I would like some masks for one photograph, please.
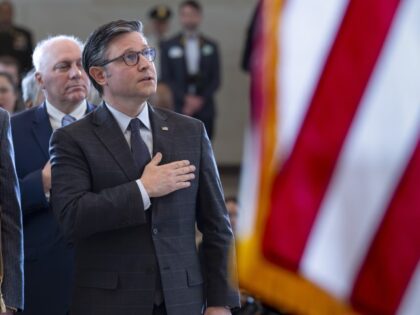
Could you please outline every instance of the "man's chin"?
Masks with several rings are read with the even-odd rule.
[[[146,91],[144,91],[142,96],[146,97],[148,99],[151,97],[156,94],[156,89],[151,88]]]
[[[69,101],[75,105],[79,104],[87,98],[87,97],[86,93],[75,93],[69,97]]]

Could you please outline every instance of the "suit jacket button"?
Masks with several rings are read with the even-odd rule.
[[[156,235],[158,234],[158,230],[155,226],[152,230],[153,234]]]

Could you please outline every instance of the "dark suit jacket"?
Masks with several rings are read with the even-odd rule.
[[[25,265],[25,314],[49,314],[53,315],[66,314],[69,308],[71,288],[71,283],[73,276],[73,250],[64,240],[61,232],[43,190],[42,177],[42,169],[49,159],[49,143],[52,133],[52,129],[46,109],[45,104],[36,107],[18,114],[12,117],[12,126],[13,140],[16,153],[16,167],[21,189],[24,231]],[[93,106],[88,103],[88,110],[92,110]]]
[[[0,249],[3,260],[3,270],[1,287],[0,291],[3,295],[4,300],[7,306],[19,309],[23,309],[23,249],[22,218],[20,204],[20,195],[13,157],[14,155],[11,136],[9,118],[7,112],[0,108],[0,220],[1,238]]]
[[[202,108],[194,117],[199,119],[206,123],[206,129],[210,123],[210,131],[212,130],[212,126],[216,113],[214,98],[214,94],[218,89],[220,85],[220,62],[218,46],[215,42],[203,36],[200,36],[200,54],[199,73],[197,79],[198,90],[196,94],[203,97],[205,102]],[[185,44],[183,34],[179,34],[174,37],[161,44],[161,63],[162,81],[169,85],[173,94],[175,103],[175,111],[181,112],[184,102],[184,97],[187,93],[188,89],[188,75],[186,63]]]
[[[135,180],[140,177],[128,145],[115,119],[103,104],[94,112],[78,122],[56,131],[51,139],[52,175],[52,196],[53,208],[67,236],[75,245],[76,257],[74,297],[71,312],[77,315],[92,314],[134,314],[151,315],[156,273],[160,273],[168,315],[200,315],[204,304],[203,293],[203,272],[208,279],[206,302],[210,305],[238,305],[238,293],[228,285],[228,253],[233,237],[224,203],[221,186],[209,140],[200,121],[171,112],[149,108],[153,137],[153,151],[163,153],[163,163],[187,159],[197,167],[196,177],[190,188],[178,191],[163,197],[152,199],[151,221],[148,225],[140,192]],[[195,244],[195,222],[204,234],[203,250],[207,263],[202,271]]]
[[[20,66],[20,73],[24,73],[30,70],[32,66],[32,58],[33,46],[32,35],[30,31],[24,28],[13,25],[0,31],[0,56],[9,56],[15,58],[18,62]]]

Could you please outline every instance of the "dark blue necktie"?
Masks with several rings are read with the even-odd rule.
[[[128,128],[131,132],[130,143],[131,141],[131,150],[133,155],[141,174],[142,174],[145,166],[149,163],[151,159],[149,151],[146,145],[141,136],[140,132],[140,128],[143,123],[137,118],[135,118],[130,121]],[[163,301],[163,296],[161,282],[160,274],[158,271],[155,275],[155,281],[154,304],[157,305],[161,305]],[[150,210],[145,211],[148,224],[149,224],[149,229],[151,229],[151,208]]]
[[[131,132],[130,143],[131,141],[131,150],[140,172],[140,175],[143,171],[145,166],[149,163],[151,159],[149,151],[145,143],[142,138],[140,133],[140,129],[142,122],[137,118],[135,118],[130,121],[128,128]]]

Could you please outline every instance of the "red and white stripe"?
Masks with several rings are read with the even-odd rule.
[[[420,180],[420,158],[418,145],[420,133],[420,2],[416,0],[326,0],[322,3],[308,0],[293,0],[286,3],[279,31],[281,58],[278,69],[279,83],[278,90],[279,120],[278,137],[279,158],[284,162],[273,186],[271,214],[267,223],[264,246],[267,257],[277,264],[291,268],[341,299],[351,301],[359,310],[374,314],[416,314],[420,309],[420,277],[419,273],[420,245],[420,196],[417,186]],[[251,224],[249,219],[246,230]]]

